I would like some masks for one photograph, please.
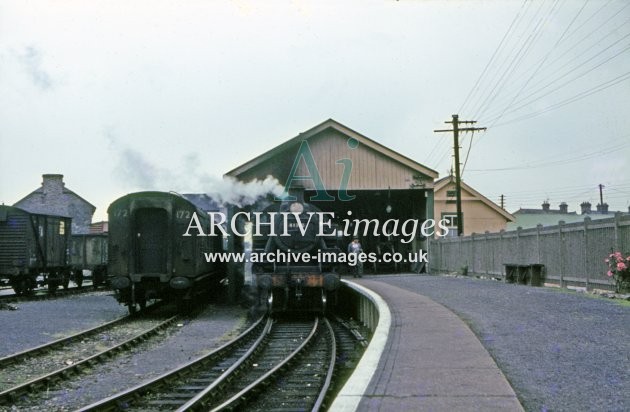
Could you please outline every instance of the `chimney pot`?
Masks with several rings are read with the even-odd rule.
[[[550,209],[550,204],[546,201],[545,200],[542,204],[542,210],[545,211],[549,211]]]
[[[580,204],[581,208],[581,214],[587,214],[591,213],[591,203],[589,202],[584,202]]]
[[[561,213],[565,214],[568,213],[568,207],[567,203],[563,202],[559,205],[560,214]]]

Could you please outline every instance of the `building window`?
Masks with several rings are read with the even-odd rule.
[[[456,213],[442,213],[441,217],[443,221],[444,219],[445,221],[447,229],[448,227],[448,232],[447,237],[457,237],[458,235],[458,230],[457,225],[458,221]],[[462,216],[463,218],[463,213]]]
[[[449,204],[455,204],[456,202],[456,191],[454,190],[447,190],[446,195],[447,196],[446,203]]]
[[[65,233],[65,223],[64,221],[60,221],[59,224],[59,233],[60,235],[64,235]]]

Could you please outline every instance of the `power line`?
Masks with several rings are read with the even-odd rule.
[[[462,169],[462,176],[463,176],[469,157],[473,143],[474,131],[470,133],[472,134],[471,135],[469,140],[469,144],[465,159]]]
[[[507,196],[514,202],[524,202],[529,203],[546,198],[551,198],[560,199],[564,201],[571,200],[575,200],[579,199],[584,200],[584,195],[590,194],[590,200],[597,196],[598,184],[592,184],[587,186],[576,186],[575,189],[559,188],[549,188],[545,190],[537,189],[524,196],[518,192],[507,192]],[[629,194],[630,192],[624,192],[618,188],[625,188],[625,186],[612,185],[607,183],[606,185],[607,189],[619,192],[619,194],[607,194],[607,198],[616,199],[623,198]],[[500,196],[494,193],[489,196],[494,197]]]
[[[578,79],[583,77],[589,73],[607,63],[622,54],[630,48],[630,43],[621,50],[587,70],[539,96],[531,100],[527,101],[526,100],[556,83],[557,81],[583,66],[578,66],[561,76],[555,79],[533,92],[514,103],[517,104],[526,101],[526,102],[510,110],[504,111],[504,114],[508,113],[512,113],[535,102],[548,95],[562,88]],[[593,59],[624,39],[630,36],[630,32],[605,49],[601,51],[584,62],[582,64],[586,63]],[[492,122],[501,118],[502,116],[496,116],[486,121]]]
[[[628,2],[627,4],[588,34],[575,43],[563,53],[557,54],[545,67],[546,70],[561,58],[578,45],[583,45],[585,40],[591,38],[593,34],[615,17],[624,9],[630,5]],[[611,31],[606,35],[599,39],[593,44],[585,50],[581,54],[574,57],[550,74],[541,78],[541,80],[533,83],[533,87],[540,84],[552,75],[559,72],[563,68],[567,66],[571,62],[585,54],[586,52],[602,42],[607,37],[620,28],[625,26],[622,24]],[[594,17],[603,8],[601,8],[582,23],[584,25]],[[571,35],[578,32],[578,30],[574,30],[563,39],[565,40],[571,37]]]
[[[488,108],[500,93],[508,79],[512,76],[518,66],[527,54],[542,32],[542,28],[546,24],[547,20],[553,12],[559,0],[555,0],[550,11],[542,17],[540,19],[519,49],[518,51],[502,75],[499,81],[496,83],[491,92],[474,115],[474,117],[482,117]],[[543,2],[538,11],[532,20],[532,22],[542,8]]]
[[[569,98],[541,109],[540,111],[535,112],[500,123],[494,124],[494,128],[507,125],[541,115],[592,95],[600,92],[626,80],[630,79],[630,72],[627,72],[619,76],[596,86],[583,92],[577,94]]]
[[[437,140],[434,145],[433,147],[425,159],[425,163],[429,164],[431,159],[432,159],[433,154],[440,144],[441,140]]]
[[[570,28],[577,19],[584,9],[588,1],[589,0],[585,0],[582,6],[573,18],[557,40],[555,44],[550,48],[544,57],[540,61],[535,69],[526,81],[522,85],[521,87],[513,97],[511,101],[507,104],[494,122],[502,117],[508,108],[509,108],[525,89],[531,81],[538,73],[543,66],[543,65],[562,41]],[[489,126],[492,127],[492,124]]]
[[[561,70],[581,57],[587,52],[604,41],[605,39],[613,34],[616,34],[620,28],[627,27],[628,23],[630,19],[627,19],[611,30],[586,49],[582,51],[582,53],[575,56],[567,61],[561,66],[554,71],[548,74],[547,78],[553,76]],[[532,86],[537,86],[547,79],[543,78]],[[557,59],[549,64],[550,67],[555,61],[558,61],[558,59]],[[565,52],[562,56],[564,56]],[[630,3],[627,4],[630,5]]]
[[[487,113],[491,107],[493,107],[495,101],[502,101],[507,102],[508,96],[502,92],[508,79],[512,76],[516,69],[516,62],[520,62],[526,53],[525,47],[530,47],[534,42],[526,42],[521,44],[519,51],[511,60],[510,66],[503,70],[502,74],[498,81],[494,82],[494,86],[490,93],[482,93],[486,96],[476,114],[481,113],[485,119],[489,122],[491,127],[493,126],[507,114],[514,113],[522,108],[535,102],[549,94],[577,80],[598,68],[602,65],[617,57],[626,50],[622,50],[614,56],[599,62],[593,67],[572,78],[559,87],[555,87],[551,92],[543,93],[552,88],[557,81],[580,69],[587,63],[595,59],[603,53],[618,44],[620,40],[608,45],[604,50],[602,50],[583,61],[578,65],[567,71],[561,72],[562,68],[557,69],[553,72],[561,74],[552,81],[547,83],[525,96],[519,99],[518,96],[523,94],[526,85],[521,85],[517,93],[511,92],[511,102],[498,111],[495,108],[494,113],[488,115]],[[585,27],[586,23],[591,21],[604,10],[609,2],[601,6],[593,13],[585,19],[580,20],[580,26],[576,27],[579,18],[583,13],[585,2],[577,13],[573,18],[555,45],[566,43],[569,38],[580,32],[581,27]],[[596,31],[620,14],[630,3],[627,3],[607,17],[605,21],[597,26],[591,33]],[[582,54],[571,60],[572,61],[584,56],[585,53],[603,42],[610,34],[615,33],[612,31],[607,34],[593,43]],[[541,62],[549,62],[552,56],[548,53],[547,56],[538,62],[539,69],[536,69],[538,74],[542,73],[543,67],[546,71],[551,65],[544,64],[541,69]],[[533,40],[537,39],[540,33],[537,26],[529,35],[528,40],[534,37]],[[540,21],[546,21],[554,11],[555,3],[550,10]],[[529,28],[542,9],[542,4],[530,20]],[[534,82],[533,79],[541,76],[535,76],[536,72],[530,78],[529,84],[538,85],[542,82]],[[492,70],[489,64],[485,73],[490,73]],[[582,40],[571,46],[572,50],[576,45],[582,44]],[[528,119],[532,114],[528,114],[520,120]],[[503,126],[514,119],[501,123]],[[557,57],[550,61],[555,62],[559,60]],[[514,35],[517,31],[512,31],[510,35]],[[497,62],[498,58],[494,58],[493,63]],[[558,102],[563,104],[567,104],[571,102]],[[568,64],[566,63],[560,67],[566,67]],[[548,81],[548,75],[543,79]],[[501,100],[501,95],[507,96]],[[567,53],[558,53],[563,56]],[[517,16],[523,17],[524,13]],[[519,107],[514,108],[515,105],[519,105]],[[503,46],[507,46],[506,41]],[[570,31],[571,27],[575,29]],[[508,61],[507,57],[504,62]],[[478,85],[477,89],[481,88]]]
[[[480,172],[503,171],[518,170],[563,165],[570,163],[586,160],[610,154],[613,151],[618,150],[626,146],[630,146],[630,142],[625,142],[611,147],[607,147],[600,149],[595,152],[587,153],[574,158],[563,159],[546,162],[536,161],[531,162],[517,166],[513,166],[500,168],[476,169],[471,169],[470,172]]]
[[[511,64],[521,51],[525,45],[523,44],[517,49],[519,42],[517,39],[515,43],[510,49],[512,51],[517,50],[511,60],[510,58],[512,53],[508,52],[498,65],[493,75],[488,81],[488,86],[493,86],[488,93],[487,89],[480,93],[478,98],[473,105],[474,110],[470,110],[474,113],[478,113],[492,95],[506,74]],[[532,3],[531,2],[527,4],[527,9],[517,23],[515,29],[512,33],[515,36],[524,19],[527,12]],[[530,20],[529,23],[526,23],[525,27],[530,27],[533,23],[536,17],[542,8],[543,3],[541,3],[534,15]],[[506,69],[502,69],[505,65]],[[506,48],[508,47],[506,42]]]
[[[499,44],[495,49],[490,59],[484,68],[482,72],[469,92],[461,106],[458,113],[462,113],[464,108],[475,91],[478,90],[478,87],[482,79],[485,75],[487,73],[488,69],[494,61],[496,56],[497,56],[509,34],[511,33],[512,29],[517,21],[520,17],[523,10],[528,0],[524,0],[518,12],[510,24],[507,31],[503,36]]]
[[[590,191],[597,187],[597,183],[591,183],[589,184],[584,184],[568,186],[554,187],[547,188],[546,190],[561,194],[566,193],[574,193],[579,190]],[[538,196],[541,190],[540,188],[530,190],[522,191],[509,191],[512,195],[518,198],[526,198],[534,196]],[[630,182],[627,183],[623,182],[618,183],[604,182],[607,186],[612,187],[625,189],[626,188],[630,189]]]

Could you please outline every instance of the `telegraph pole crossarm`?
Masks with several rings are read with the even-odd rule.
[[[452,129],[442,129],[434,130],[434,132],[453,132],[454,142],[455,171],[457,218],[458,236],[462,236],[464,232],[464,228],[462,212],[461,195],[461,180],[459,154],[459,132],[461,131],[465,132],[484,131],[488,128],[484,127],[470,127],[460,128],[460,124],[475,124],[477,121],[461,121],[457,114],[452,114],[452,121],[445,121],[445,123],[454,125]]]

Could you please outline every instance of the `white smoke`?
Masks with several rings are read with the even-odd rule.
[[[106,137],[109,141],[111,150],[115,151],[116,159],[114,172],[121,183],[131,190],[144,190],[173,191],[179,193],[205,193],[221,206],[234,205],[240,207],[252,205],[269,195],[280,196],[284,189],[280,184],[277,179],[269,175],[263,180],[255,179],[246,183],[228,176],[223,178],[212,176],[200,170],[202,164],[197,154],[188,154],[178,163],[170,163],[168,168],[158,165],[151,161],[142,153],[120,142],[112,129],[106,131]]]
[[[259,200],[264,198],[269,195],[279,196],[283,193],[284,189],[280,184],[277,179],[270,175],[263,180],[255,179],[246,183],[229,176],[219,179],[207,176],[204,179],[204,190],[209,196],[222,205],[232,204],[241,207],[252,205]]]

